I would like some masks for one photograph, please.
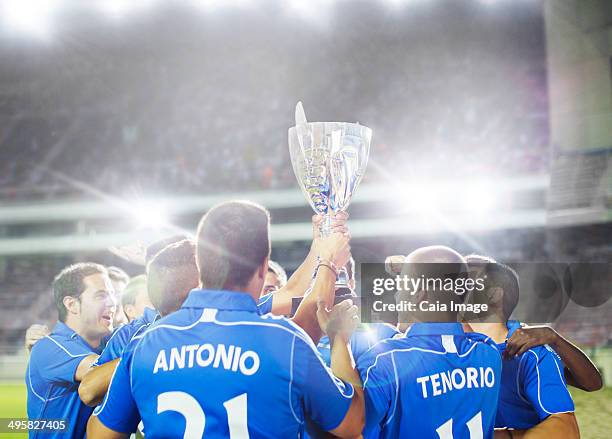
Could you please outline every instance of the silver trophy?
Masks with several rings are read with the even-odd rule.
[[[321,235],[328,236],[331,230],[331,216],[347,209],[355,190],[363,178],[368,159],[372,132],[370,128],[356,123],[334,122],[307,122],[301,102],[296,105],[296,126],[289,129],[288,136],[291,161],[300,187],[314,211],[324,217],[320,227]]]

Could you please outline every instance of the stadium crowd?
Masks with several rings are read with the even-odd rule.
[[[117,51],[102,45],[99,56],[109,62],[90,65],[74,53],[57,53],[58,63],[74,65],[73,69],[25,71],[23,81],[6,100],[21,111],[7,116],[0,140],[0,197],[5,199],[48,198],[79,194],[79,189],[57,177],[57,173],[112,194],[146,190],[150,193],[193,193],[294,187],[293,173],[288,166],[287,135],[297,88],[309,114],[317,118],[353,119],[374,129],[373,158],[391,173],[423,175],[432,171],[447,175],[517,175],[544,172],[548,165],[548,125],[545,63],[542,44],[517,35],[512,27],[499,27],[476,39],[460,33],[463,44],[448,50],[431,46],[407,48],[405,42],[415,37],[436,40],[445,38],[420,27],[397,26],[371,41],[355,29],[330,30],[332,35],[309,34],[307,50],[292,40],[274,40],[274,48],[288,56],[280,59],[267,49],[276,32],[290,34],[294,29],[281,27],[255,36],[254,49],[228,64],[227,53],[208,47],[207,62],[196,63],[187,48],[161,45],[153,55]],[[332,32],[340,33],[338,40],[354,40],[360,47],[359,59],[368,59],[365,65],[354,59],[338,63],[346,48],[325,43],[336,39]],[[198,38],[233,41],[236,35],[184,25]],[[330,66],[326,82],[308,77],[309,65]],[[381,177],[372,169],[364,177],[372,182]],[[293,55],[304,51],[313,52],[307,61]],[[499,57],[511,43],[513,52],[507,57]],[[40,105],[30,102],[29,95],[38,96]],[[186,35],[185,47],[195,44]],[[151,45],[158,40],[152,29]],[[247,79],[239,72],[251,71]],[[440,12],[441,22],[449,18]]]
[[[32,352],[26,375],[29,419],[66,419],[70,437],[127,437],[138,430],[149,437],[359,437],[521,438],[580,437],[567,384],[592,392],[602,387],[601,375],[586,355],[554,329],[544,326],[530,326],[508,319],[519,300],[519,278],[511,268],[486,256],[460,254],[446,246],[421,247],[404,256],[388,256],[385,268],[389,273],[454,279],[462,275],[483,277],[493,308],[490,318],[466,319],[451,307],[433,315],[420,310],[397,313],[397,325],[359,323],[352,263],[347,215],[336,215],[330,236],[319,233],[319,217],[313,217],[313,239],[308,256],[288,280],[279,264],[270,264],[269,215],[263,207],[247,202],[226,202],[211,208],[200,222],[195,241],[176,237],[157,243],[147,251],[146,284],[139,276],[128,281],[120,270],[93,263],[67,265],[54,279],[53,294],[59,320],[53,330],[32,326],[25,339]],[[444,303],[453,297],[432,286],[416,291],[418,300]],[[341,267],[345,267],[349,278],[337,283]],[[274,416],[260,416],[273,409]]]

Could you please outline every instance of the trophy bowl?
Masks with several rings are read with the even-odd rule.
[[[289,129],[288,136],[290,155],[293,169],[301,189],[314,211],[324,217],[321,227],[321,233],[325,235],[329,234],[331,223],[331,215],[347,209],[352,197],[364,174],[368,159],[372,133],[371,129],[357,123],[333,122],[300,123]]]

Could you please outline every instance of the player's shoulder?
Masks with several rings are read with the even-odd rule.
[[[379,341],[364,353],[360,357],[358,361],[358,367],[361,368],[369,367],[375,364],[381,364],[387,361],[391,361],[391,353],[403,351],[409,349],[413,345],[412,341],[405,337],[398,337],[396,338],[391,338]]]
[[[391,338],[401,333],[396,327],[390,324],[386,323],[373,323],[368,326],[373,329],[376,335],[379,340],[383,340],[389,338]]]
[[[300,338],[314,346],[310,338],[302,328],[286,317],[280,316],[276,316],[272,314],[264,314],[266,315],[257,316],[256,320],[269,327],[273,331],[279,334],[288,335],[286,336]]]
[[[123,325],[115,330],[108,341],[105,350],[110,349],[119,348],[119,352],[136,336],[144,331],[150,324],[142,318],[133,320],[129,323]]]
[[[107,347],[115,343],[119,340],[129,339],[130,335],[133,331],[133,327],[131,323],[124,324],[115,329],[106,343],[106,347]]]
[[[466,345],[466,349],[470,350],[470,349],[487,353],[490,355],[501,355],[500,349],[498,345],[488,336],[484,334],[476,332],[467,332],[459,337],[459,339],[464,341]]]
[[[539,364],[543,362],[547,362],[551,361],[555,362],[560,365],[562,365],[562,361],[559,355],[548,345],[539,345],[531,348],[525,352],[518,358],[521,363],[532,364]]]
[[[64,355],[70,357],[78,357],[94,353],[92,350],[85,347],[74,338],[63,334],[52,333],[42,338],[33,346],[31,354],[34,357],[41,355],[49,356],[50,355]]]

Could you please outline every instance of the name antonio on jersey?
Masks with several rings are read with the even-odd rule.
[[[229,371],[242,373],[244,375],[249,376],[254,374],[258,371],[260,364],[260,360],[259,356],[255,351],[249,350],[242,351],[240,346],[220,344],[215,345],[209,344],[193,344],[170,348],[169,355],[166,349],[160,350],[157,356],[153,370],[153,373],[172,371],[176,369],[181,369],[197,367],[205,367],[222,368]]]

